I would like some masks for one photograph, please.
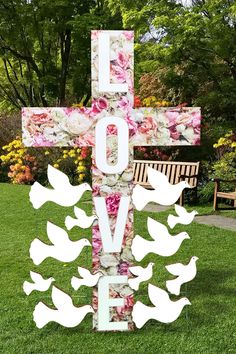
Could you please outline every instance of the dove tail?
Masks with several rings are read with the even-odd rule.
[[[67,216],[65,220],[65,225],[68,230],[71,230],[75,225],[75,221],[77,221],[70,216]]]
[[[35,306],[35,308],[33,313],[33,317],[34,321],[35,322],[37,327],[41,329],[42,328],[48,323],[52,320],[50,314],[51,316],[53,310],[47,307],[44,303],[40,302]]]
[[[177,223],[176,221],[176,217],[172,215],[169,215],[167,221],[168,224],[171,229],[173,229]]]
[[[31,203],[35,209],[39,209],[47,200],[47,189],[37,182],[35,182],[32,186],[29,194]]]
[[[180,293],[180,285],[181,287],[179,280],[178,282],[178,278],[172,280],[170,280],[166,282],[166,287],[170,293],[178,296]]]
[[[81,279],[76,278],[78,277],[73,276],[71,279],[71,286],[75,289],[73,290],[78,290],[81,285],[83,285]]]
[[[139,262],[140,261],[143,259],[146,254],[144,250],[146,250],[145,249],[144,245],[145,241],[141,236],[138,235],[137,234],[133,240],[131,247],[131,251],[133,256],[134,256],[135,260]]]
[[[30,295],[30,294],[34,289],[34,284],[32,284],[27,281],[26,280],[23,284],[23,291],[24,291],[26,295]]]
[[[46,245],[38,239],[37,238],[33,240],[30,247],[30,257],[35,265],[38,265],[44,261],[44,259],[48,257],[47,251],[47,247],[49,246]]]
[[[140,281],[139,282],[138,278],[132,278],[128,280],[128,283],[131,288],[136,291],[139,289]]]
[[[149,191],[142,187],[143,186],[137,185],[136,185],[133,190],[132,199],[133,203],[135,207],[138,211],[141,211],[146,205],[148,203],[147,194]]]
[[[142,303],[143,302],[137,301],[134,306],[133,308],[132,317],[135,324],[137,328],[139,328],[143,327],[146,322],[150,319],[151,319],[150,312],[151,308],[147,306]]]

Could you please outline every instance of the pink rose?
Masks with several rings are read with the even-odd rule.
[[[127,96],[123,96],[118,102],[118,107],[122,110],[126,112],[131,110],[132,106],[131,102],[128,100]]]
[[[92,196],[94,197],[99,195],[100,193],[100,186],[98,184],[94,184],[92,188]]]
[[[118,65],[123,68],[126,69],[127,69],[127,68],[129,65],[129,60],[130,56],[126,53],[124,51],[120,51],[118,54],[117,61]]]
[[[129,135],[130,137],[136,134],[136,133],[138,129],[137,123],[135,122],[133,118],[128,115],[127,115],[125,119],[128,124],[129,130]]]
[[[50,116],[50,114],[48,110],[44,109],[40,109],[36,110],[33,110],[32,115],[31,113],[30,120],[35,124],[44,124],[52,120]]]
[[[96,255],[101,251],[102,247],[102,242],[99,229],[98,225],[97,225],[93,227],[93,231],[92,244],[93,249],[92,251],[93,255]]]
[[[144,121],[141,124],[138,128],[139,132],[143,134],[151,133],[157,129],[157,124],[153,118],[151,117],[145,117]]]
[[[117,312],[119,316],[124,316],[126,314],[130,313],[133,307],[134,303],[134,299],[133,295],[130,295],[124,298],[124,304],[126,304],[122,307],[117,307]]]
[[[111,124],[107,126],[107,135],[117,135],[117,129],[116,125],[113,125]]]
[[[108,102],[106,98],[102,97],[98,98],[98,99],[93,101],[92,106],[92,113],[96,114],[102,112],[100,111],[104,110],[108,108]]]
[[[118,212],[121,196],[121,194],[117,192],[112,194],[111,194],[106,197],[106,201],[107,211],[109,215],[113,215],[116,216]]]
[[[118,273],[121,275],[130,275],[129,270],[130,264],[126,262],[121,262],[118,266]]]
[[[46,139],[43,135],[44,134],[39,134],[34,136],[34,141],[33,146],[36,147],[43,147],[48,146],[46,147],[54,146],[54,143]]]
[[[95,138],[93,134],[89,133],[85,134],[81,136],[75,138],[74,143],[76,146],[85,147],[91,146],[95,146]]]
[[[173,128],[171,128],[170,131],[170,137],[175,140],[178,140],[180,136],[180,132],[177,131],[175,127]]]
[[[124,69],[117,65],[111,65],[111,74],[117,81],[122,82],[122,83],[126,81],[126,71]]]
[[[193,128],[198,128],[200,125],[201,121],[201,117],[200,112],[194,112],[193,111],[192,116],[191,124]]]
[[[134,32],[132,31],[123,31],[123,35],[125,36],[127,40],[131,41],[134,37]]]
[[[168,118],[169,122],[169,126],[177,124],[177,123],[179,116],[179,112],[177,111],[172,111],[168,110],[165,112],[165,116]]]

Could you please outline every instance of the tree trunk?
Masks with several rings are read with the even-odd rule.
[[[71,46],[71,32],[70,30],[66,30],[65,34],[61,34],[61,62],[62,60],[61,69],[60,81],[59,92],[59,104],[60,106],[64,106],[65,104],[66,86],[68,70],[70,54]]]

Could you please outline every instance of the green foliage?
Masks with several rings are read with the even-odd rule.
[[[135,28],[137,40],[142,41],[137,50],[136,58],[138,65],[137,72],[140,78],[144,74],[149,73],[157,78],[153,87],[146,95],[153,95],[173,101],[175,104],[179,102],[186,102],[190,105],[203,106],[204,116],[230,120],[235,119],[236,103],[236,64],[235,60],[236,54],[236,18],[235,1],[229,0],[193,1],[193,6],[185,6],[172,0],[151,0],[147,2],[137,1],[133,2],[122,0],[108,0],[109,4],[118,11],[120,5],[124,26]]]
[[[0,108],[5,110],[13,107],[63,105],[78,102],[83,98],[87,102],[90,97],[90,29],[121,28],[121,16],[112,16],[104,1],[65,0],[13,0],[0,2]]]

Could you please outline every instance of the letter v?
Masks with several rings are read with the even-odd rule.
[[[121,252],[121,248],[123,240],[125,228],[129,207],[130,201],[130,197],[121,197],[120,202],[117,218],[114,234],[112,237],[110,226],[105,199],[104,197],[94,197],[94,201],[96,212],[97,217],[98,215],[98,221],[104,252],[109,253],[117,252]]]

